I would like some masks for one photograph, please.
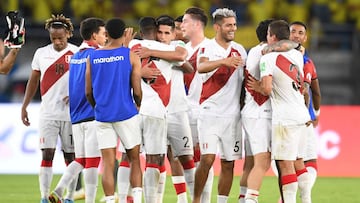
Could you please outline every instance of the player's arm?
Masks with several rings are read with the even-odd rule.
[[[36,93],[38,88],[41,74],[40,71],[36,70],[32,70],[31,74],[27,83],[25,93],[21,110],[21,118],[24,125],[29,126],[30,124],[27,111],[27,107]]]
[[[309,93],[308,89],[309,91],[310,84],[306,82],[304,82],[304,86],[302,92],[304,96],[304,101],[307,108],[309,108],[310,102],[310,98]]]
[[[186,61],[180,66],[173,67],[180,70],[184,72],[185,73],[190,73],[194,72],[194,69],[190,62]]]
[[[243,62],[242,58],[239,56],[232,56],[230,57],[229,57],[217,60],[209,61],[209,58],[205,57],[200,57],[199,60],[198,72],[201,73],[207,73],[212,71],[221,66],[232,67],[236,68],[242,64]]]
[[[163,51],[151,49],[145,48],[147,47],[142,47],[139,49],[135,51],[138,55],[142,58],[150,57],[151,56],[163,59],[163,60],[172,61],[182,61],[186,60],[187,55],[187,51],[184,47],[180,46],[176,46],[174,51]]]
[[[130,59],[132,66],[131,80],[131,84],[133,89],[133,97],[137,107],[140,107],[142,98],[141,79],[141,74],[142,76],[141,69],[141,63],[140,59],[136,54],[131,51],[130,52]]]
[[[86,65],[85,83],[85,94],[88,101],[91,105],[93,107],[94,107],[96,103],[94,97],[93,98],[92,86],[91,69],[90,59],[88,57]]]
[[[267,75],[267,76],[262,77],[260,81],[257,80],[253,77],[249,77],[247,83],[249,87],[249,89],[253,90],[262,94],[263,95],[268,96],[271,94],[272,88],[272,77],[271,75]]]
[[[318,125],[320,113],[321,95],[321,93],[318,79],[315,79],[311,81],[311,85],[310,85],[312,96],[313,105],[315,112],[316,118],[314,122],[313,123],[314,127],[316,127]]]
[[[300,50],[302,46],[301,45],[301,44],[295,42],[290,40],[281,40],[273,44],[265,46],[262,51],[262,53],[263,55],[271,52],[283,52],[288,51],[292,49],[296,49]]]
[[[0,74],[8,74],[11,70],[14,65],[16,58],[20,49],[18,48],[12,48],[8,53],[5,58],[3,58],[4,54],[4,51],[0,57]],[[4,50],[4,47],[0,48],[0,49]],[[4,46],[2,45],[0,45],[0,46]]]

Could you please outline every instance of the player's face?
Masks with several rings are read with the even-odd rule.
[[[175,39],[178,40],[182,40],[184,41],[183,33],[182,33],[181,29],[180,25],[181,27],[181,22],[175,22],[175,32],[176,36]]]
[[[107,42],[107,38],[106,31],[104,26],[100,26],[102,27],[99,27],[99,31],[98,33],[94,33],[93,36],[93,37],[97,44],[101,46],[105,46],[106,42]]]
[[[221,23],[222,24],[215,24],[216,28],[215,28],[217,32],[217,35],[221,35],[220,36],[225,42],[229,42],[234,40],[235,36],[235,31],[237,30],[236,19],[233,17],[227,17],[229,18],[224,18]]]
[[[183,17],[183,21],[181,25],[181,29],[183,33],[183,36],[188,39],[190,38],[190,37],[193,33],[194,22],[192,18],[191,19],[191,15],[187,14],[186,13]]]
[[[158,41],[166,44],[170,44],[171,41],[175,39],[175,34],[174,30],[171,26],[165,25],[159,25],[157,33],[157,39]]]
[[[49,31],[50,35],[50,39],[53,44],[55,50],[57,51],[61,51],[67,47],[67,44],[69,36],[68,30],[67,32],[64,28],[50,28]]]
[[[301,43],[301,44],[305,43],[307,39],[305,27],[304,26],[295,24],[290,26],[290,40],[295,41],[293,42]]]

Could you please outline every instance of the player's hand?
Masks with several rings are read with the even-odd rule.
[[[237,68],[244,65],[244,61],[242,60],[241,56],[232,56],[224,59],[225,61],[225,65],[229,67]]]
[[[257,92],[261,92],[261,85],[260,81],[256,79],[253,77],[248,77],[247,82],[247,87],[251,90],[253,90]]]
[[[313,125],[315,129],[318,125],[319,121],[319,116],[316,116],[315,120],[313,120]]]
[[[309,126],[314,123],[313,122],[312,120],[311,120],[309,122],[308,120],[305,124],[307,128]]]
[[[63,102],[67,105],[69,104],[69,96],[66,96],[63,98]]]
[[[151,50],[145,47],[140,47],[134,50],[134,52],[141,58],[146,58],[151,56]]]
[[[157,77],[161,75],[161,71],[159,69],[155,68],[151,68],[152,62],[151,62],[147,64],[141,68],[141,74],[142,78],[152,79],[156,79]]]
[[[21,113],[21,117],[22,121],[25,126],[30,126],[29,118],[28,117],[28,113],[26,109],[22,108]]]
[[[137,33],[135,32],[134,31],[132,27],[129,27],[125,29],[124,34],[125,38],[124,39],[124,44],[122,44],[126,47],[128,47],[131,40],[135,38],[133,37],[135,37]]]

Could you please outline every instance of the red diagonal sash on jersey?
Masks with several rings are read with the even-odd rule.
[[[49,67],[45,72],[40,86],[41,96],[43,96],[69,69],[69,60],[73,53],[72,51],[68,51],[64,54],[57,60],[52,64]]]
[[[304,79],[302,74],[300,73],[299,68],[285,57],[283,55],[279,54],[276,59],[276,66],[280,68],[280,69],[294,81],[293,84],[293,88],[296,90],[300,90],[300,89],[302,86]]]
[[[247,82],[249,78],[254,78],[248,71],[245,67],[244,72],[245,78],[244,83],[245,81],[245,86],[247,90],[253,98],[256,103],[260,106],[264,103],[269,99],[269,96],[262,95],[261,93],[257,92],[256,91],[251,89],[248,87],[248,83]]]
[[[171,80],[168,84],[166,81],[166,80],[163,75],[159,75],[161,76],[157,76],[156,80],[152,83],[150,84],[153,89],[157,92],[165,107],[166,106],[167,106],[169,102],[170,98],[171,84]],[[152,68],[157,68],[155,64],[152,62],[150,66]]]
[[[236,68],[233,67],[221,66],[219,67],[218,67],[214,74],[205,82],[204,81],[202,91],[201,93],[200,104],[218,91],[223,87],[224,87],[227,82],[235,70]],[[241,56],[239,52],[235,49],[232,48],[228,57],[231,57],[233,53],[237,53],[238,56]]]
[[[192,66],[194,70],[192,73],[188,73],[184,74],[184,81],[185,87],[188,91],[189,90],[191,83],[194,77],[197,70],[197,56],[199,49],[197,49],[193,54],[188,60],[188,61]]]

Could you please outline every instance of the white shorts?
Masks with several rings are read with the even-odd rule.
[[[192,138],[192,141],[194,146],[199,143],[198,127],[197,122],[196,124],[192,124],[191,122],[190,126]]]
[[[83,122],[75,124],[72,125],[73,134],[75,150],[75,155],[77,158],[94,157],[100,157],[101,154],[98,145],[97,137],[96,132],[96,121],[86,121],[88,122]]]
[[[141,131],[140,126],[139,117],[140,116],[136,115],[126,120],[117,122],[101,122],[97,121],[96,123],[97,130],[96,130],[99,149],[116,148],[118,141],[118,136],[121,142],[126,149],[131,149],[137,145],[141,145]]]
[[[159,118],[145,115],[141,115],[141,122],[142,136],[143,148],[146,154],[152,155],[159,154],[166,154],[167,148],[167,141],[166,136],[167,130],[166,119]]]
[[[318,156],[317,155],[318,147],[317,149],[318,143],[318,142],[315,131],[313,125],[309,125],[306,129],[307,132],[306,150],[304,158],[304,161],[312,160],[313,159],[317,159]]]
[[[201,154],[217,154],[218,150],[217,148],[219,145],[219,150],[221,158],[230,161],[241,159],[242,155],[242,134],[240,116],[228,117],[229,118],[208,116],[204,115],[199,117],[198,122],[199,142],[200,146]]]
[[[277,160],[283,160],[294,161],[298,158],[302,158],[304,157],[306,142],[306,136],[307,128],[305,124],[299,125],[292,125],[284,126],[280,124],[276,125],[273,125],[272,132],[272,148],[271,153],[272,155],[272,159]]]
[[[266,152],[270,152],[271,146],[271,128],[272,126],[271,119],[261,118],[255,119],[257,118],[242,118],[243,130],[244,128],[245,136],[244,143],[245,151],[245,155],[248,156],[253,156],[260,153]]]
[[[176,157],[184,155],[193,155],[193,145],[189,120],[187,112],[183,111],[184,112],[180,112],[169,114],[167,116],[167,138],[172,150],[174,158],[175,157]]]
[[[66,121],[48,120],[40,119],[39,123],[39,127],[40,143],[39,145],[40,149],[51,148],[51,149],[55,149],[57,144],[58,138],[59,135],[61,141],[62,149],[65,153],[74,153],[74,145],[72,131],[72,125],[70,121]]]

